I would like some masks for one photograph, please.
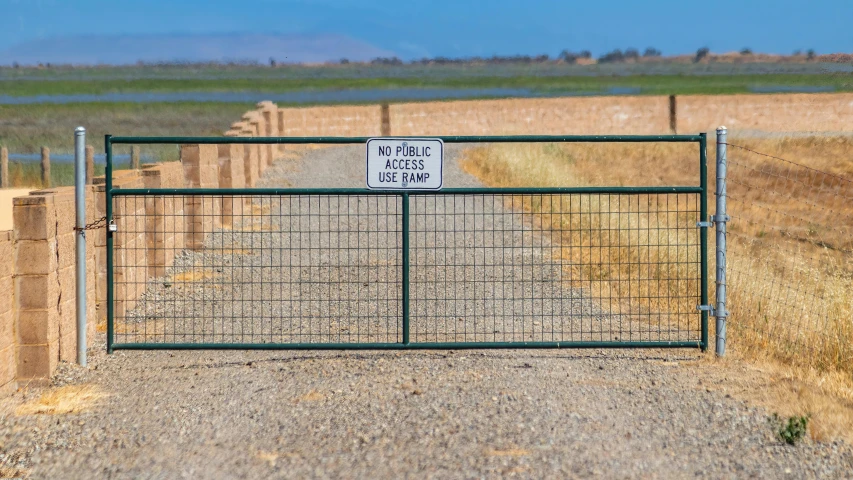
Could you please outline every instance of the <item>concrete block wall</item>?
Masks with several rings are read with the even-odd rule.
[[[218,146],[219,188],[246,188],[243,145],[239,144],[224,144]],[[221,202],[221,225],[225,228],[232,228],[234,217],[242,215],[246,206],[252,200],[248,197],[222,197]]]
[[[0,292],[4,292],[0,297],[0,395],[4,395],[14,388],[17,374],[16,350],[17,342],[16,321],[14,303],[14,264],[10,259],[14,258],[14,236],[13,231],[1,231],[0,236],[0,258],[7,260],[0,262]]]
[[[246,187],[251,188],[255,186],[257,181],[260,176],[260,162],[259,149],[260,145],[252,144],[242,144],[244,158],[243,162],[245,183]],[[232,124],[231,130],[225,132],[225,136],[250,137],[254,136],[253,132],[248,123],[243,121]]]
[[[256,110],[252,110],[243,115],[242,119],[244,124],[244,136],[257,137],[262,137],[265,130],[263,115]],[[272,162],[268,157],[269,149],[264,145],[254,145],[257,155],[257,177],[263,174],[266,169]]]
[[[114,312],[117,317],[123,317],[127,311],[135,308],[137,300],[146,287],[146,282],[148,278],[147,259],[146,216],[146,201],[141,197],[116,197],[114,203],[113,218],[121,234],[114,236],[113,246],[114,252]],[[135,170],[131,170],[132,173],[114,178],[113,183],[114,188],[127,189],[144,188],[143,177]]]
[[[186,188],[219,188],[219,153],[217,145],[182,145],[181,150],[181,161],[184,171],[184,183]],[[220,199],[206,196],[204,197],[190,197],[185,199],[186,209],[186,245],[188,249],[199,250],[203,248],[206,235],[219,225],[221,217],[221,204]]]
[[[380,135],[380,105],[369,105],[367,106],[334,106],[304,107],[280,109],[283,126],[279,128],[281,136],[376,136]]]
[[[257,104],[258,111],[261,121],[260,126],[263,136],[272,137],[279,135],[278,120],[278,109],[276,105],[269,101],[264,101]],[[265,151],[267,166],[271,166],[278,152],[277,146],[270,144],[261,146]]]
[[[73,186],[38,191],[13,200],[14,230],[0,232],[0,257],[9,260],[0,264],[0,289],[9,293],[0,297],[0,393],[5,393],[21,383],[40,382],[48,379],[60,361],[74,361],[76,357],[75,272],[76,256],[74,222],[75,214]],[[114,237],[115,313],[120,316],[135,307],[149,280],[164,275],[177,253],[186,248],[202,248],[205,236],[218,226],[229,227],[250,203],[250,199],[224,204],[220,199],[165,196],[160,198],[116,197],[113,213],[120,234]],[[278,154],[278,149],[234,144],[230,145],[185,145],[181,147],[181,163],[145,165],[141,170],[120,170],[113,173],[113,187],[118,188],[234,188],[253,187],[264,170]],[[91,346],[97,331],[103,331],[106,321],[106,228],[87,231],[87,275],[88,335]],[[266,101],[258,110],[249,113],[246,121],[236,123],[227,134],[233,136],[280,135],[279,108]],[[95,177],[87,193],[87,221],[102,218],[106,212],[104,177]]]
[[[161,197],[147,197],[145,208],[145,226],[148,278],[163,277],[167,268],[173,263],[176,254],[184,248],[185,244],[184,223],[184,197],[163,196]],[[179,163],[146,165],[141,172],[145,188],[184,188],[183,166]]]
[[[32,192],[30,196],[15,198],[13,205],[14,229],[14,283],[17,379],[29,381],[48,377],[60,360],[72,361],[76,358],[75,275],[76,254],[74,224],[74,190],[72,186]],[[86,296],[89,301],[87,316],[95,318],[95,271],[89,274]],[[87,264],[95,264],[94,238],[87,238]],[[91,188],[87,193],[90,216],[94,214],[94,195]],[[94,323],[86,334],[91,337],[94,333]]]

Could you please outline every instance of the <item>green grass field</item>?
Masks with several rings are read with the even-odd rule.
[[[162,135],[220,135],[247,110],[254,108],[254,104],[218,103],[82,103],[84,104],[30,105],[0,105],[0,143],[8,148],[11,153],[38,153],[42,145],[50,147],[52,153],[73,153],[74,128],[81,125],[87,127],[87,143],[94,145],[97,152],[103,152],[104,134],[149,136]],[[127,153],[118,145],[116,153]]]
[[[7,147],[10,153],[39,153],[41,146],[48,146],[53,154],[72,154],[74,146],[74,129],[81,125],[87,127],[87,143],[93,146],[98,154],[104,152],[104,134],[149,136],[164,135],[184,135],[219,136],[254,105],[247,104],[191,103],[157,103],[147,104],[125,103],[102,103],[98,104],[24,105],[0,105],[0,145]],[[19,163],[10,161],[9,174],[13,186],[41,186],[39,163]],[[178,159],[179,151],[177,145],[144,145],[140,147],[143,158],[149,157],[156,161],[173,161]],[[51,162],[52,185],[73,185],[73,166],[69,163]],[[116,154],[129,154],[129,146],[117,146],[113,149]],[[96,174],[103,174],[103,165],[96,165]]]
[[[385,89],[406,88],[524,88],[539,92],[555,93],[564,92],[604,92],[612,88],[639,89],[641,94],[717,94],[748,93],[753,88],[829,88],[835,91],[853,91],[853,80],[850,75],[806,74],[746,74],[742,75],[637,75],[615,76],[533,76],[529,75],[507,76],[423,76],[330,78],[280,77],[195,79],[195,78],[75,79],[64,78],[60,80],[26,79],[3,82],[3,94],[11,96],[135,93],[206,92],[246,92],[279,93],[303,90]]]

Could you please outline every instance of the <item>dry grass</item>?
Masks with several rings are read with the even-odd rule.
[[[508,201],[508,207],[535,213],[540,226],[553,233],[548,237],[560,245],[559,253],[573,286],[581,288],[599,304],[623,318],[640,320],[644,318],[658,322],[670,332],[687,332],[694,321],[700,277],[695,263],[688,263],[688,245],[698,246],[699,238],[696,229],[655,229],[654,225],[694,223],[699,215],[674,211],[676,196],[682,207],[695,204],[695,196],[686,195],[625,197],[602,195],[585,195],[572,197],[558,197],[516,196]],[[576,186],[580,183],[574,169],[579,161],[588,161],[589,152],[573,152],[556,145],[533,146],[517,144],[492,148],[479,148],[467,152],[463,168],[494,186]],[[603,231],[608,234],[600,235],[590,233]],[[608,184],[595,180],[593,184]],[[575,158],[574,153],[585,153]]]
[[[744,354],[740,351],[734,351],[725,358],[717,358],[709,354],[703,360],[684,366],[696,369],[696,377],[703,378],[703,385],[713,385],[715,389],[764,408],[785,417],[806,415],[810,416],[809,429],[810,438],[820,441],[831,441],[839,438],[853,443],[853,384],[845,373],[837,371],[828,372],[781,363],[771,355]]]
[[[71,385],[52,389],[41,395],[38,399],[23,404],[15,410],[17,415],[34,415],[38,414],[57,415],[77,413],[90,409],[106,396],[97,386],[88,384],[81,385]]]
[[[654,134],[669,133],[668,96],[612,96],[604,97],[546,98],[478,100],[392,104],[390,108],[391,134],[407,136],[432,135],[561,134]],[[678,97],[678,130],[682,133],[712,132],[721,122],[733,129],[772,132],[851,132],[853,123],[853,93],[837,93],[833,94],[715,95],[682,95]],[[285,135],[292,136],[336,135],[341,136],[374,136],[380,133],[379,107],[375,106],[323,106],[287,109]],[[289,146],[287,150],[296,150],[301,147]]]
[[[185,283],[200,282],[214,279],[220,276],[219,273],[211,269],[196,269],[191,270],[174,274],[170,278],[172,282],[179,283]]]
[[[853,428],[853,316],[853,204],[849,185],[795,165],[730,147],[729,186],[731,223],[729,241],[729,349],[743,359],[760,364],[773,380],[761,392],[762,402],[772,406],[781,414],[812,413],[811,434],[816,438],[834,438]],[[469,149],[462,167],[492,186],[676,185],[698,184],[698,157],[695,146],[672,144],[569,144],[565,145],[505,145]],[[845,153],[853,150],[853,138],[733,139],[732,143],[791,160],[831,174],[853,178],[853,166]],[[619,258],[676,258],[670,249],[633,248],[628,253],[605,243],[586,241],[583,248],[573,248],[575,258],[590,265],[576,272],[583,280],[615,278],[638,274],[626,270]],[[528,202],[521,207],[536,214],[543,225],[577,228],[575,219],[555,218],[549,210]],[[635,288],[631,296],[654,294],[650,285]],[[574,206],[586,211],[598,211],[602,206],[591,202]],[[560,244],[576,245],[580,239],[563,237]],[[687,283],[668,285],[685,294]],[[606,227],[611,221],[607,216],[592,228]],[[714,144],[709,145],[709,159],[715,158]],[[713,196],[709,197],[709,212],[714,212]],[[617,293],[618,287],[600,283]],[[709,181],[713,189],[713,164]],[[643,221],[658,221],[648,215]],[[674,238],[665,244],[684,239]],[[713,272],[713,252],[710,259]]]
[[[496,449],[491,448],[487,448],[484,452],[486,456],[509,457],[516,457],[527,456],[531,453],[529,450],[518,448]]]
[[[114,331],[116,334],[149,336],[150,335],[161,335],[165,334],[165,321],[161,319],[156,319],[152,320],[148,320],[138,323],[133,323],[119,322],[114,325]],[[96,330],[100,333],[106,333],[107,329],[107,322],[97,323]]]
[[[312,390],[304,395],[300,396],[293,400],[293,403],[296,404],[306,402],[315,402],[324,400],[326,397],[321,393],[315,390]]]

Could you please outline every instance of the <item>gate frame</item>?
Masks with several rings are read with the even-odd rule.
[[[107,275],[107,352],[112,353],[116,349],[139,350],[199,350],[204,349],[233,350],[347,350],[553,348],[700,348],[703,353],[708,349],[708,325],[710,310],[708,288],[708,231],[712,224],[708,220],[707,149],[707,133],[693,135],[513,135],[491,136],[416,136],[423,139],[438,139],[447,143],[697,143],[699,147],[699,186],[503,188],[447,188],[436,191],[394,190],[374,190],[354,188],[253,188],[231,189],[112,189],[113,157],[112,146],[119,144],[236,144],[289,145],[322,144],[330,145],[365,144],[371,137],[145,137],[105,135],[106,166],[105,171],[106,223],[113,226],[113,197],[140,195],[207,195],[230,196],[260,194],[272,195],[351,194],[385,196],[400,196],[402,200],[402,343],[226,343],[178,343],[166,344],[144,343],[114,344],[114,231],[109,227],[106,232]],[[700,231],[700,288],[701,304],[697,305],[701,318],[701,336],[699,341],[634,341],[500,342],[409,342],[409,286],[409,197],[422,195],[487,194],[574,194],[578,193],[625,194],[683,193],[700,195],[700,219],[696,226]],[[382,138],[406,139],[415,137],[391,136]]]

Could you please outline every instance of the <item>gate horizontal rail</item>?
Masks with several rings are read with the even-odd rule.
[[[708,348],[708,310],[696,308],[707,303],[707,188],[704,134],[672,136],[556,136],[440,137],[445,143],[546,142],[696,142],[699,146],[699,186],[499,188],[447,188],[437,191],[370,190],[358,188],[128,189],[112,188],[112,144],[354,144],[367,142],[368,138],[107,137],[107,218],[120,226],[107,234],[107,349],[334,349],[641,348]],[[192,248],[176,239],[191,236],[207,221],[202,240]],[[216,205],[229,204],[227,226]],[[157,269],[144,268],[155,257]]]
[[[210,196],[240,196],[249,194],[260,195],[329,195],[410,196],[425,196],[511,194],[515,195],[534,194],[556,195],[565,194],[617,194],[632,195],[667,193],[702,193],[701,187],[679,186],[675,187],[581,187],[529,188],[446,188],[436,191],[378,190],[351,188],[249,188],[227,189],[116,189],[112,191],[112,196],[164,195]]]
[[[536,135],[480,136],[434,136],[412,137],[382,137],[386,138],[421,138],[440,139],[445,143],[649,143],[653,142],[674,143],[701,143],[707,141],[704,134],[697,135]],[[371,137],[220,137],[154,137],[112,136],[108,135],[107,144],[114,144],[303,144],[365,144]]]

